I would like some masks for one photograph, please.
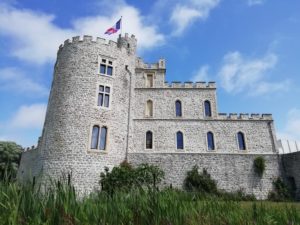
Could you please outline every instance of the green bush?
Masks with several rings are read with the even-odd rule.
[[[212,179],[210,175],[205,168],[203,170],[201,174],[199,174],[197,165],[196,167],[195,165],[190,172],[189,170],[187,173],[187,175],[184,181],[184,186],[185,190],[190,191],[196,191],[202,193],[217,193],[217,187],[216,182]]]
[[[111,194],[112,194],[117,190],[127,191],[133,188],[138,188],[148,186],[148,187],[157,188],[157,185],[160,183],[164,176],[164,172],[156,166],[146,164],[142,164],[135,168],[131,166],[128,162],[124,161],[120,166],[113,168],[111,172],[109,170],[106,166],[105,171],[106,172],[102,172],[100,176],[101,178],[100,182],[102,190]]]
[[[265,163],[265,159],[261,156],[259,156],[255,158],[254,161],[254,169],[257,174],[261,177],[262,176],[264,172],[266,167]]]
[[[268,198],[269,200],[274,201],[290,201],[292,200],[291,191],[288,187],[283,181],[281,178],[278,178],[274,181],[273,182],[274,190],[269,193]]]
[[[11,180],[16,178],[18,168],[21,155],[21,146],[18,145],[14,142],[0,142],[0,180]]]

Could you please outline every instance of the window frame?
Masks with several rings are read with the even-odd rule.
[[[245,133],[239,130],[239,131],[236,132],[235,137],[236,135],[237,148],[239,152],[246,152],[248,150],[246,141],[246,137]],[[238,135],[240,132],[243,136],[244,145],[245,149],[240,149],[240,147]]]
[[[100,55],[98,57],[98,61],[97,74],[101,76],[113,78],[115,75],[116,66],[115,63],[116,59],[108,56]],[[105,67],[106,73],[101,73],[101,65],[105,65]],[[112,75],[108,75],[107,73],[108,69],[108,67],[112,67]],[[102,61],[102,60],[107,60],[104,64]],[[109,64],[109,62],[112,62],[112,64]]]
[[[176,99],[174,103],[175,103],[174,106],[175,104],[175,118],[182,118],[183,116],[183,103],[180,99]],[[181,116],[177,116],[177,111],[176,104],[178,101],[180,102],[181,108]]]
[[[110,141],[109,143],[110,136],[109,127],[105,124],[93,123],[90,125],[89,132],[89,140],[87,152],[90,153],[99,153],[99,154],[103,153],[107,153],[109,151]],[[92,142],[93,130],[94,126],[98,126],[99,128],[97,143],[97,147],[96,149],[92,149],[91,147]],[[101,130],[104,126],[106,129],[106,139],[105,148],[104,150],[100,150],[100,145],[101,139],[100,141],[101,134]]]
[[[145,150],[149,151],[150,150],[154,150],[154,138],[153,131],[151,130],[147,130],[145,134],[145,143],[144,148],[145,146]],[[150,132],[151,132],[152,136],[152,148],[147,148],[147,133]]]
[[[206,134],[206,147],[208,152],[215,152],[217,148],[216,147],[215,135],[214,132],[213,133],[210,129]],[[211,133],[213,138],[213,141],[214,149],[211,149],[210,151],[209,147],[208,134]]]
[[[154,73],[145,73],[145,87],[148,88],[154,88]],[[152,77],[152,86],[147,86],[148,82],[148,75],[151,75]]]
[[[111,110],[112,106],[112,102],[113,90],[112,85],[110,84],[99,82],[96,85],[95,103],[95,107],[96,109]],[[98,105],[98,101],[100,90],[100,86],[104,86],[104,91],[106,86],[107,87],[111,88],[110,89],[109,98],[109,107],[101,106]],[[103,100],[103,105],[104,103],[104,98]]]
[[[154,118],[154,101],[152,99],[148,99],[146,102],[144,112],[144,117],[147,118]],[[150,100],[152,103],[152,115],[150,116],[151,115],[147,115],[147,105]]]
[[[175,133],[175,147],[176,151],[180,150],[179,151],[185,150],[185,142],[184,138],[185,140],[184,136],[185,136],[183,131],[179,130],[178,129]],[[180,149],[182,148],[178,148],[177,134],[180,132],[182,135],[182,147],[184,148]]]
[[[204,99],[203,106],[203,112],[204,118],[212,118],[213,115],[212,110],[212,105],[210,100],[206,99],[205,101]],[[210,107],[210,116],[207,116],[206,113],[206,104],[204,103],[208,102]]]

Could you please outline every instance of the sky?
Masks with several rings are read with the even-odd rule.
[[[51,85],[57,49],[64,41],[78,35],[90,35],[115,40],[119,34],[104,35],[105,30],[113,25],[122,16],[124,33],[134,34],[138,40],[138,54],[148,63],[157,62],[159,58],[165,58],[167,68],[166,81],[217,81],[218,111],[222,113],[272,113],[278,138],[300,141],[300,1],[296,0],[161,0],[144,1],[122,0],[53,0],[49,1],[31,0],[0,0],[0,140],[14,141],[25,147],[36,145],[42,129]]]

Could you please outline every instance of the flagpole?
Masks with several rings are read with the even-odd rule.
[[[121,38],[122,36],[122,30],[123,26],[122,15],[121,17]]]

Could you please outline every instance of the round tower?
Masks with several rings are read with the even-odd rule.
[[[41,156],[42,174],[57,179],[64,173],[72,173],[72,181],[78,191],[89,192],[99,185],[100,175],[105,166],[112,168],[122,162],[126,156],[126,148],[128,130],[130,83],[131,71],[135,68],[136,52],[136,40],[134,36],[129,37],[126,33],[125,37],[119,37],[117,43],[99,38],[93,41],[91,36],[84,36],[82,40],[78,37],[74,37],[72,41],[67,40],[59,47],[55,68],[42,137],[39,148]]]

